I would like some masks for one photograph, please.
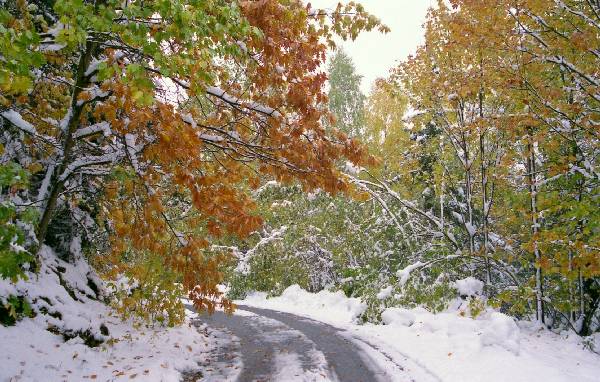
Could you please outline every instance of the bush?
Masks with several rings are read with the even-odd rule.
[[[171,327],[181,324],[186,316],[183,304],[180,300],[184,293],[183,287],[179,282],[179,275],[165,266],[162,259],[158,256],[149,254],[138,254],[135,259],[121,265],[121,271],[116,280],[109,283],[114,292],[113,306],[122,319],[133,319],[136,324],[154,325],[156,323]]]
[[[295,284],[299,285],[304,289],[309,290],[309,277],[306,269],[299,264],[297,260],[292,256],[281,255],[280,249],[278,245],[273,245],[273,247],[263,251],[249,261],[249,269],[247,273],[241,273],[230,269],[227,276],[229,287],[228,297],[234,299],[244,299],[248,291],[257,291],[266,292],[273,296],[279,295],[288,287]]]
[[[6,326],[10,326],[15,324],[16,322],[25,317],[33,317],[34,313],[28,301],[24,297],[20,296],[16,296],[10,295],[4,303],[0,304],[0,324]]]
[[[37,220],[37,210],[33,208],[24,208],[18,209],[12,201],[12,197],[19,191],[26,190],[29,185],[29,174],[17,164],[13,162],[0,165],[0,278],[9,280],[14,283],[20,278],[26,278],[25,271],[30,269],[35,260],[26,248],[26,234],[23,228]],[[0,324],[5,325],[13,325],[24,317],[31,317],[33,313],[30,304],[25,297],[11,295],[7,296],[0,296]]]
[[[18,210],[10,198],[10,194],[13,194],[20,190],[25,190],[28,186],[28,173],[18,165],[12,162],[0,166],[0,277],[8,279],[15,282],[20,278],[25,278],[24,268],[26,270],[35,259],[25,248],[26,236],[22,226],[35,222],[37,218],[37,211],[33,208],[29,208]],[[8,191],[8,195],[3,194],[5,189]]]
[[[388,297],[382,298],[378,295],[382,288],[382,284],[374,284],[368,287],[363,287],[361,297],[363,301],[367,304],[367,308],[361,317],[364,322],[381,322],[381,314],[387,307],[398,307],[409,308],[422,307],[433,313],[440,312],[447,308],[451,300],[456,297],[456,291],[445,275],[432,272],[428,272],[423,274],[413,275],[404,285],[400,285],[393,276],[387,285],[391,285],[392,289]]]

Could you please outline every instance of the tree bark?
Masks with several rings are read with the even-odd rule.
[[[537,236],[539,232],[539,226],[537,200],[537,179],[535,151],[532,133],[532,129],[528,127],[527,160],[528,182],[529,189],[531,216],[531,230],[534,242],[535,272],[536,296],[536,320],[541,323],[545,322],[544,312],[543,291],[543,273],[541,267],[541,254],[539,249]]]
[[[47,202],[43,211],[36,231],[38,242],[38,247],[35,252],[42,246],[45,240],[49,225],[53,217],[56,207],[58,199],[64,188],[65,180],[60,177],[72,160],[72,151],[75,144],[74,133],[79,125],[81,115],[84,108],[84,105],[78,103],[79,96],[89,84],[89,77],[85,74],[96,49],[96,43],[87,42],[78,62],[75,84],[72,89],[72,95],[69,109],[67,112],[62,149],[62,159],[54,174]]]

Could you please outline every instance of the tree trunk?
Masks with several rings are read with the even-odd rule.
[[[481,166],[481,176],[482,198],[482,222],[484,253],[486,280],[486,285],[491,285],[492,281],[491,270],[489,258],[489,230],[488,223],[489,209],[490,207],[488,198],[487,187],[488,182],[487,175],[487,169],[485,159],[485,129],[479,133],[479,143]],[[484,116],[483,111],[483,90],[480,90],[479,95],[479,115],[482,120]]]
[[[528,182],[529,190],[532,228],[531,229],[534,242],[534,247],[535,267],[536,271],[535,275],[536,293],[536,320],[541,323],[545,322],[544,314],[543,289],[543,274],[541,266],[541,255],[538,244],[539,222],[538,218],[537,195],[537,179],[535,151],[531,127],[528,128],[527,159]]]
[[[467,215],[469,227],[467,229],[469,237],[469,255],[473,256],[475,251],[474,244],[474,236],[471,231],[474,229],[473,220],[472,180],[472,176],[471,172],[472,168],[468,149],[468,144],[465,136],[463,131],[462,137],[463,141],[464,159],[464,165],[465,177],[466,189],[465,193],[467,209]]]
[[[75,140],[72,136],[78,127],[84,106],[78,103],[78,98],[81,93],[89,84],[89,77],[85,74],[93,56],[96,47],[96,43],[87,42],[78,62],[76,79],[75,84],[72,89],[72,93],[70,106],[64,126],[64,131],[62,159],[60,163],[57,167],[50,185],[51,188],[36,231],[38,242],[38,246],[37,251],[42,246],[45,240],[48,228],[54,214],[58,199],[64,188],[65,180],[60,178],[72,160],[72,151],[75,144]]]

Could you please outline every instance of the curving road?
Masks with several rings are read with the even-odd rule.
[[[384,381],[413,381],[410,375],[399,365],[388,358],[384,360],[385,367],[377,366],[382,364],[381,359],[377,363],[371,358],[374,354],[379,358],[387,358],[370,345],[352,339],[348,332],[323,323],[287,313],[245,306],[238,306],[237,313],[230,317],[218,311],[212,315],[200,315],[196,321],[200,325],[205,324],[210,327],[229,332],[235,340],[219,350],[212,362],[223,365],[230,362],[226,367],[240,369],[239,373],[231,374],[226,378],[213,376],[212,380],[229,380],[243,382],[289,381],[324,382],[328,381],[359,382]],[[239,359],[235,367],[232,354],[236,354]]]

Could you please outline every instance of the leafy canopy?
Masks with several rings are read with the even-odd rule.
[[[6,0],[0,12],[0,113],[6,134],[1,138],[4,146],[24,148],[7,150],[6,156],[25,167],[34,165],[39,170],[31,190],[22,192],[41,212],[35,223],[35,236],[27,239],[33,253],[38,245],[51,244],[68,248],[69,239],[85,235],[86,250],[97,255],[97,265],[110,277],[128,271],[127,262],[145,253],[159,254],[167,270],[176,272],[197,307],[212,310],[218,302],[230,308],[215,286],[222,280],[218,268],[223,259],[206,254],[208,243],[225,232],[244,237],[262,225],[248,190],[267,176],[282,182],[298,181],[306,191],[319,188],[332,193],[344,192],[349,188],[334,164],[342,157],[359,164],[370,160],[359,143],[321,125],[326,112],[325,75],[320,69],[335,35],[353,39],[361,29],[388,29],[356,3],[341,4],[332,12],[316,10],[296,0],[237,1],[233,0],[159,0],[139,2],[67,0],[47,1]]]

